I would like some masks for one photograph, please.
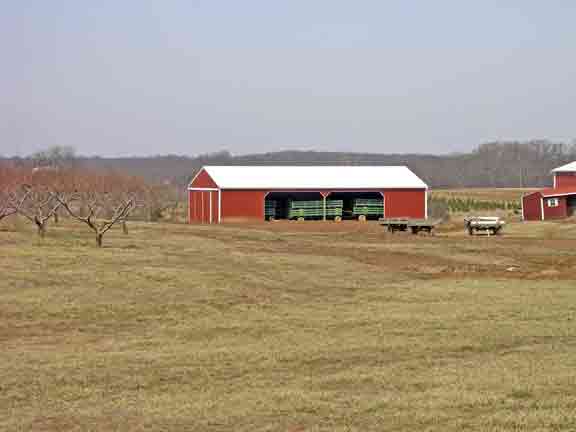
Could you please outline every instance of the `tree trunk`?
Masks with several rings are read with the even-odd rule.
[[[97,233],[96,236],[96,241],[97,247],[101,248],[103,243],[103,234],[99,233]]]
[[[45,226],[45,225],[40,222],[36,222],[38,230],[38,234],[41,239],[44,240],[46,231]]]
[[[178,209],[178,203],[177,203],[172,207],[171,216],[171,220],[172,222],[176,222],[177,221]]]
[[[54,214],[54,221],[55,225],[58,225],[59,221],[59,215],[57,210]]]
[[[128,231],[127,223],[124,219],[124,221],[122,221],[122,226],[123,234],[128,235],[129,232]]]

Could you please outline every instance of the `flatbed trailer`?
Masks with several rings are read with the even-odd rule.
[[[379,224],[384,227],[390,232],[392,233],[400,231],[410,231],[414,234],[418,234],[421,232],[425,232],[431,235],[438,222],[437,220],[415,219],[390,219],[383,218],[379,219]]]
[[[464,219],[465,227],[469,235],[477,234],[480,232],[486,233],[488,235],[497,235],[501,234],[501,232],[506,222],[499,217],[482,217],[474,216],[472,217],[468,217]]]

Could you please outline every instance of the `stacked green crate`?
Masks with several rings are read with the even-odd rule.
[[[374,199],[354,199],[353,214],[357,216],[361,215],[370,216],[383,216],[383,199],[379,198]]]
[[[335,217],[337,216],[342,217],[343,209],[343,200],[326,200],[326,216]]]
[[[279,202],[274,200],[266,200],[265,203],[265,219],[276,219],[279,215]]]
[[[301,218],[314,218],[321,217],[323,213],[323,200],[314,200],[312,201],[290,201],[290,203],[288,215],[289,219]]]
[[[288,214],[289,219],[301,218],[322,218],[324,214],[324,200],[314,200],[312,201],[291,201]],[[343,200],[326,200],[326,215],[331,217],[342,216]]]

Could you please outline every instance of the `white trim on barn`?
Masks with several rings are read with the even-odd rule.
[[[541,195],[546,198],[555,197],[569,196],[576,195],[576,191],[572,192],[566,193],[562,193],[556,194],[556,193]]]
[[[541,197],[540,203],[541,207],[541,220],[544,221],[545,219],[545,214],[544,201],[544,197]]]
[[[191,213],[190,193],[187,193],[187,223],[190,224],[191,222],[190,211]]]
[[[218,223],[221,223],[222,217],[222,193],[221,189],[218,189]]]
[[[189,183],[189,185],[193,184],[193,183],[196,179],[201,173],[203,170],[204,172],[204,168],[201,168],[194,176]]]

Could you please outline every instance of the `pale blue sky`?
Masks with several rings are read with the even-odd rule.
[[[545,138],[568,141],[576,137],[576,3],[572,0],[397,0],[305,0],[179,1],[161,0],[0,0],[0,155],[25,154],[53,145],[72,145],[82,154],[120,155],[195,154],[226,149],[236,154],[291,149],[349,151],[437,153],[468,150],[487,140]]]

